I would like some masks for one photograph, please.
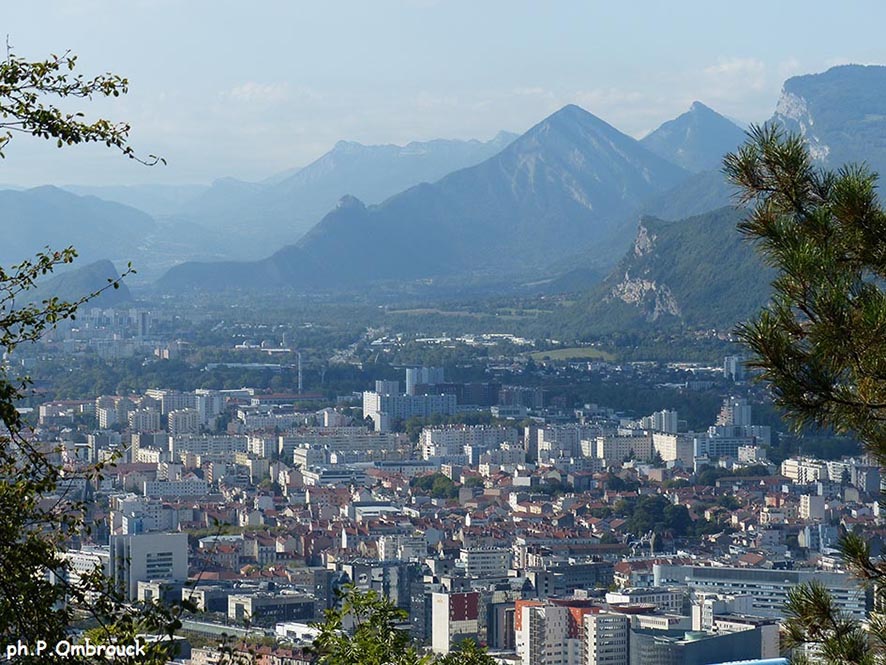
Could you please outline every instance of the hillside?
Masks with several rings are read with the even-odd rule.
[[[353,285],[372,280],[399,280],[461,274],[525,274],[606,236],[620,218],[649,195],[666,190],[687,176],[686,172],[647,151],[639,143],[577,106],[567,106],[527,131],[497,155],[476,166],[456,171],[435,183],[418,185],[369,208],[352,196],[345,199],[295,245],[287,247],[267,259],[247,265],[219,264],[188,264],[172,269],[163,279],[160,287],[221,285],[247,287],[262,285],[308,287]]]
[[[736,226],[745,214],[743,210],[727,207],[673,223],[649,217],[641,218],[634,243],[617,267],[602,283],[574,305],[564,318],[563,329],[578,335],[644,326],[669,327],[682,325],[727,328],[748,317],[767,301],[773,272],[764,266],[752,247],[737,231]]]
[[[61,300],[73,302],[87,295],[108,287],[109,280],[113,281],[119,279],[119,273],[110,261],[102,260],[65,271],[38,282],[38,287],[29,293],[30,300],[35,303],[55,296]],[[125,282],[121,282],[118,289],[109,288],[90,301],[88,306],[109,307],[133,301],[132,296]]]
[[[806,137],[813,155],[831,168],[836,168],[847,162],[865,161],[880,173],[886,173],[886,83],[886,66],[845,65],[832,68],[822,73],[789,78],[785,83],[772,121],[791,131],[799,133]]]
[[[143,243],[156,229],[156,222],[145,213],[124,205],[105,201],[91,196],[81,197],[54,187],[47,186],[22,191],[0,190],[0,234],[3,238],[0,248],[0,265],[9,265],[30,257],[51,243],[53,249],[74,245],[82,261],[88,262],[106,258],[118,263],[125,263],[137,256]]]

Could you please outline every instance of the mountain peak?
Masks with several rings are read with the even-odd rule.
[[[548,123],[562,123],[566,122],[570,123],[579,122],[583,122],[589,120],[602,121],[598,118],[586,110],[574,104],[567,104],[547,117],[543,122]]]
[[[338,140],[333,147],[333,151],[340,152],[353,152],[367,147],[358,142],[347,140]]]
[[[733,150],[744,141],[744,133],[735,123],[698,101],[694,101],[688,110],[676,118],[666,122],[641,140],[644,146],[656,154],[691,171],[700,172],[718,167],[724,155]]]
[[[582,142],[591,136],[596,136],[608,142],[633,142],[634,139],[626,135],[602,119],[586,110],[574,104],[568,104],[553,113],[531,128],[513,143],[512,147],[524,143],[527,139],[534,140],[539,134],[552,132],[560,134],[574,142]]]
[[[718,115],[715,111],[700,101],[696,100],[691,105],[689,111],[697,113],[712,113]]]
[[[350,195],[343,195],[336,204],[336,209],[344,209],[348,208],[355,209],[365,209],[365,204],[361,200],[354,196]]]

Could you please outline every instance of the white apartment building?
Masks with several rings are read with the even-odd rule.
[[[819,460],[790,458],[783,461],[780,470],[782,475],[788,478],[797,484],[807,484],[820,481],[827,478],[827,468],[825,464]]]
[[[752,597],[752,608],[754,616],[782,618],[789,592],[798,585],[815,579],[826,587],[843,612],[857,620],[862,620],[866,617],[867,599],[866,591],[860,588],[855,577],[847,573],[806,570],[784,570],[707,566],[656,564],[652,567],[656,586],[685,586],[696,592],[710,592],[730,596],[748,595]]]
[[[131,432],[139,433],[156,432],[161,430],[161,415],[159,411],[148,409],[139,409],[128,413],[128,424]]]
[[[189,453],[204,456],[219,456],[230,455],[236,452],[247,452],[247,437],[232,435],[185,435],[169,436],[169,450],[171,458],[178,459],[182,453]]]
[[[664,462],[680,462],[685,467],[691,468],[694,462],[695,454],[694,435],[690,434],[673,434],[661,432],[654,432],[652,435],[652,442],[653,450],[659,454]]]
[[[582,665],[582,639],[569,638],[569,608],[561,606],[544,605],[542,606],[523,606],[522,611],[522,628],[525,639],[522,655],[523,665]]]
[[[391,422],[400,419],[405,420],[412,417],[428,418],[434,415],[455,415],[457,406],[455,394],[447,394],[410,395],[367,391],[363,393],[363,416],[372,418],[375,430],[381,432],[388,431]]]
[[[472,638],[476,640],[479,630],[479,592],[456,593],[436,592],[432,594],[431,605],[431,645],[434,653],[447,655],[452,647],[465,639]]]
[[[800,518],[806,520],[823,520],[825,512],[825,496],[804,494],[800,496],[799,511]]]
[[[584,643],[584,665],[628,665],[628,655],[630,632],[630,620],[628,616],[623,614],[604,612],[596,614],[585,614],[583,621]]]
[[[463,548],[460,552],[459,560],[468,577],[476,578],[493,577],[506,577],[511,564],[512,558],[511,550],[507,548]]]
[[[200,426],[200,417],[199,412],[195,409],[181,409],[169,412],[167,416],[168,422],[168,431],[171,436],[179,436],[198,433]]]
[[[603,460],[605,466],[620,466],[626,458],[645,460],[652,456],[652,438],[649,434],[641,436],[602,436],[596,438],[596,448],[594,457]]]
[[[145,481],[143,485],[143,489],[145,497],[201,497],[209,494],[209,487],[206,480],[191,476],[178,481],[168,481],[164,480],[150,481]]]

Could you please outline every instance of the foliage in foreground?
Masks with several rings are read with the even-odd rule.
[[[346,588],[340,598],[340,608],[325,610],[325,621],[315,626],[320,630],[312,648],[319,665],[494,665],[495,661],[473,641],[467,639],[455,650],[443,656],[420,653],[413,644],[409,630],[409,617],[408,613],[374,591],[361,591],[352,586]]]
[[[854,432],[882,466],[886,461],[886,294],[882,288],[886,274],[886,216],[876,194],[877,176],[863,166],[846,166],[835,172],[816,167],[802,138],[770,126],[751,129],[749,142],[725,159],[725,173],[742,189],[744,202],[753,204],[752,214],[739,228],[756,243],[766,259],[777,271],[772,302],[754,318],[737,329],[738,336],[755,354],[751,365],[761,370],[760,379],[768,383],[776,402],[796,428],[813,427],[833,428],[838,433]],[[795,588],[786,608],[788,618],[783,635],[786,648],[808,647],[816,662],[867,665],[886,662],[886,618],[881,597],[866,626],[846,616],[825,589],[815,584]],[[886,563],[872,558],[867,542],[852,533],[840,543],[844,560],[863,586],[881,596],[886,585]],[[796,655],[795,662],[805,662],[806,655]]]
[[[36,440],[25,427],[15,406],[28,388],[28,380],[9,376],[7,366],[0,364],[0,642],[6,646],[6,659],[22,663],[167,662],[169,654],[163,643],[134,650],[121,658],[102,649],[70,651],[67,645],[103,644],[136,645],[136,636],[142,633],[171,634],[180,626],[176,613],[159,607],[136,608],[126,603],[101,568],[75,577],[63,551],[89,534],[85,502],[63,491],[62,481],[73,476],[70,468],[63,477],[53,449]],[[141,162],[127,143],[129,126],[101,119],[86,121],[82,113],[66,113],[53,105],[58,99],[116,96],[126,92],[127,80],[109,73],[89,80],[74,72],[77,58],[67,55],[31,63],[10,53],[0,63],[0,157],[16,132],[54,140],[61,146],[100,141]],[[0,352],[12,353],[20,344],[35,341],[61,320],[74,318],[78,307],[102,290],[70,303],[54,297],[35,303],[29,298],[38,280],[77,256],[73,247],[60,251],[47,251],[8,268],[0,268]],[[99,465],[77,472],[88,481],[94,481],[103,468]],[[79,635],[73,628],[82,622],[98,627]],[[112,281],[104,288],[116,288],[120,281]],[[15,655],[8,651],[10,646],[17,647]],[[161,161],[152,157],[146,163]]]

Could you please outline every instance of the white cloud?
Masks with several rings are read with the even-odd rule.
[[[594,89],[583,91],[579,91],[575,93],[575,98],[580,105],[591,111],[596,108],[609,108],[614,106],[629,105],[637,104],[644,101],[646,96],[642,93],[634,91],[624,90],[613,88],[607,88],[605,89]]]
[[[459,106],[459,100],[457,96],[451,95],[445,95],[433,94],[427,91],[422,91],[415,96],[414,103],[415,107],[421,109],[450,108],[454,108]]]
[[[754,58],[730,57],[720,57],[716,64],[705,67],[703,71],[706,76],[720,84],[720,87],[738,87],[737,92],[742,93],[749,90],[760,91],[766,87],[766,66],[761,60]]]
[[[223,96],[239,102],[250,103],[278,103],[290,99],[292,92],[290,86],[286,83],[262,83],[254,81],[247,81],[223,93]]]

